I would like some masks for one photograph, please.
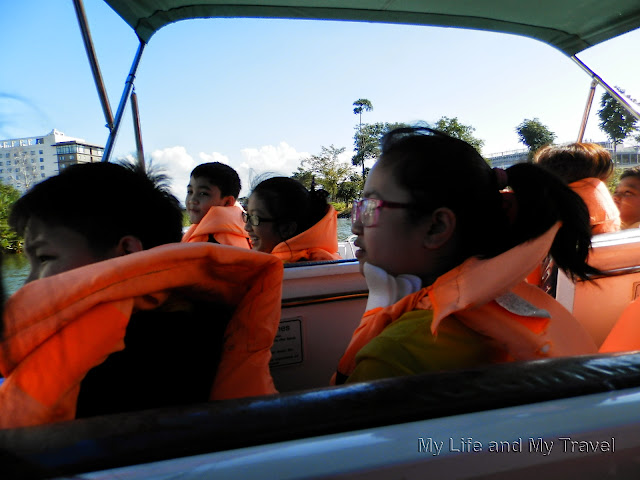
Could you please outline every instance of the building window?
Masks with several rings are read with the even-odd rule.
[[[4,156],[7,158],[9,158],[10,154],[8,153]]]
[[[43,154],[43,150],[39,150],[39,154],[42,155]],[[38,142],[41,143],[42,143],[42,141]]]
[[[31,159],[31,163],[35,163],[35,159]]]
[[[70,160],[74,160],[74,155],[70,155],[69,158]]]
[[[44,159],[42,158],[39,159],[40,162],[44,162]]]
[[[0,166],[3,166],[3,162],[0,161]]]
[[[44,142],[43,143],[43,138],[39,138],[37,139],[36,140],[36,144],[43,144]],[[39,152],[42,154],[42,151]]]
[[[44,166],[40,166],[40,170],[44,170]]]
[[[20,169],[18,168],[16,168],[15,171],[17,173],[19,173]]]
[[[45,174],[43,172],[41,175],[41,178],[45,178]]]
[[[30,153],[31,155],[35,155],[35,151],[31,151]]]
[[[11,165],[11,161],[9,159],[7,162],[6,160],[6,165],[9,166]]]

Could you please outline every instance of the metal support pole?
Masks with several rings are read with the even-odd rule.
[[[118,132],[126,104],[133,88],[133,84],[137,70],[144,48],[146,44],[141,39],[130,71],[126,81],[124,90],[117,110],[113,129],[108,137],[102,159],[103,163],[109,161]]]
[[[580,128],[578,135],[577,142],[582,143],[584,135],[588,119],[592,105],[595,94],[595,90],[597,85],[598,85],[598,81],[594,78],[591,83],[590,90],[584,112]]]
[[[633,116],[640,121],[640,113],[634,109],[634,108],[625,98],[621,96],[619,92],[612,88],[600,77],[578,58],[574,55],[570,58],[577,64],[585,71],[595,80],[608,92]]]
[[[141,132],[139,112],[138,104],[137,100],[137,96],[134,86],[131,96],[131,103],[133,120],[135,140],[136,140],[136,147],[138,160],[138,164],[143,168],[145,167],[145,163],[143,146]]]
[[[114,120],[109,101],[102,77],[96,54],[91,37],[87,19],[82,0],[73,0],[74,5],[84,44],[98,93],[101,103],[107,125],[106,125],[110,132],[113,130]]]

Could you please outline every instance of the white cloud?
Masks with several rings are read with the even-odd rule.
[[[165,173],[169,176],[173,193],[174,193],[182,203],[186,196],[186,188],[189,181],[190,173],[198,163],[189,155],[184,146],[176,146],[158,150],[151,152],[151,157],[154,165],[162,168]]]
[[[248,195],[251,186],[251,182],[258,176],[265,173],[270,173],[278,175],[290,176],[296,171],[301,159],[311,156],[308,152],[299,152],[285,142],[280,142],[277,146],[269,145],[263,146],[259,148],[247,148],[240,150],[243,160],[238,166],[234,166],[240,175],[243,187],[241,196]]]
[[[171,180],[172,191],[183,203],[186,196],[186,187],[189,181],[190,172],[199,164],[210,162],[219,162],[227,164],[236,169],[241,179],[242,186],[241,197],[249,194],[252,180],[260,174],[267,173],[289,176],[296,171],[301,159],[311,156],[308,152],[298,152],[284,141],[276,145],[266,145],[259,148],[245,148],[240,151],[240,161],[232,161],[225,155],[218,152],[205,153],[201,152],[197,155],[198,160],[194,159],[183,146],[176,146],[153,151],[151,157],[154,165],[162,168]]]

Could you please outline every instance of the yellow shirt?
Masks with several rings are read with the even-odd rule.
[[[506,361],[508,355],[489,338],[473,331],[451,316],[443,321],[438,328],[437,335],[433,335],[430,328],[433,316],[432,310],[416,310],[404,314],[396,321],[387,326],[383,331],[360,350],[356,356],[356,368],[347,379],[347,383],[431,372],[469,368],[484,364]]]

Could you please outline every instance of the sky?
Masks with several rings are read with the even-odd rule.
[[[561,52],[536,40],[509,35],[449,28],[299,20],[211,19],[179,22],[163,28],[152,37],[143,54],[135,83],[145,155],[172,177],[174,194],[184,200],[190,171],[199,163],[221,160],[238,170],[243,184],[242,196],[248,194],[251,181],[263,173],[291,175],[303,159],[321,152],[322,146],[346,147],[342,160],[350,162],[358,118],[353,112],[353,102],[363,97],[372,101],[374,111],[363,113],[362,122],[435,122],[444,115],[476,128],[474,135],[484,141],[484,156],[523,148],[514,129],[524,120],[537,118],[557,135],[557,143],[576,140],[589,91],[590,77]],[[102,146],[109,134],[81,38],[72,1],[24,0],[3,5],[0,21],[3,43],[0,71],[0,139],[43,135],[54,129]],[[112,111],[114,116],[139,42],[131,29],[102,0],[83,0]],[[640,29],[580,53],[579,57],[611,85],[623,87],[635,98],[640,98]],[[114,150],[114,160],[136,152],[131,113],[128,105]],[[597,108],[603,89],[598,87],[584,139],[598,142],[607,138],[598,127]]]

